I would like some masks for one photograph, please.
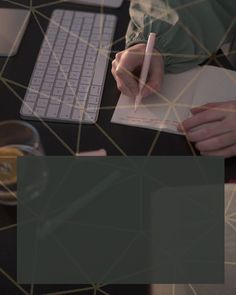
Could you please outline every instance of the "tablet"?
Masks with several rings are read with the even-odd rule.
[[[16,54],[20,45],[22,39],[28,23],[30,15],[30,13],[28,10],[18,9],[7,9],[1,8],[0,11],[0,41],[1,39],[0,46],[0,56],[12,56]]]

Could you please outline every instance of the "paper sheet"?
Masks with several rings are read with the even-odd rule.
[[[218,102],[236,100],[236,72],[223,69],[211,66],[206,66],[202,67],[198,67],[186,72],[178,74],[167,74],[164,79],[163,89],[162,89],[161,93],[152,95],[144,99],[136,112],[134,112],[134,100],[128,97],[121,95],[111,121],[113,123],[146,128],[179,134],[176,128],[178,123],[190,116],[190,108],[194,106],[199,106],[211,102]]]

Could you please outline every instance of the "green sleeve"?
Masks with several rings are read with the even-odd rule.
[[[233,22],[236,14],[236,0],[179,0],[131,0],[130,9],[130,15],[131,19],[126,36],[126,48],[138,43],[146,43],[150,32],[157,32],[156,49],[160,51],[163,56],[165,64],[165,71],[174,73],[186,71],[202,63],[221,47],[222,44],[229,40],[231,35],[236,31],[236,22]]]

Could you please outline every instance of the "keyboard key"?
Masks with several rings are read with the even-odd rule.
[[[75,57],[73,61],[74,65],[75,64],[83,65],[84,61],[84,58],[80,57]]]
[[[84,113],[83,119],[89,123],[94,123],[96,119],[96,114],[95,113],[85,112]]]
[[[64,88],[66,85],[66,80],[57,80],[55,84],[55,87],[58,88]]]
[[[111,39],[111,35],[109,34],[103,34],[102,39],[104,41],[110,41]]]
[[[45,70],[47,67],[47,63],[38,62],[36,66],[36,70]]]
[[[82,31],[88,32],[86,31],[90,32],[89,36],[91,33],[91,31],[94,32],[92,29],[92,23],[93,21],[92,20],[88,22],[87,23],[85,19],[84,25],[83,23]]]
[[[54,20],[61,20],[62,17],[64,13],[63,10],[56,10],[53,12],[53,16],[52,16]]]
[[[101,14],[97,14],[94,22],[94,27],[103,27],[105,17],[103,17],[105,16]]]
[[[45,111],[45,108],[40,107],[36,107],[34,113],[36,116],[43,117],[45,113],[46,109]]]
[[[95,62],[96,60],[96,56],[92,55],[88,55],[86,58],[86,62]]]
[[[62,65],[71,65],[72,59],[73,58],[64,57],[61,62]]]
[[[35,102],[37,100],[38,94],[28,92],[26,95],[25,100],[25,101],[30,102],[28,101]]]
[[[74,80],[70,79],[68,82],[68,86],[72,88],[76,89],[78,85],[78,80]]]
[[[37,102],[37,107],[39,107],[46,108],[48,104],[48,99],[39,99]]]
[[[89,104],[98,104],[100,96],[96,96],[90,95],[88,101]]]
[[[45,71],[43,70],[35,70],[34,73],[34,77],[36,77],[40,78],[44,77],[45,73]]]
[[[42,98],[46,98],[50,96],[51,92],[51,90],[47,90],[43,89],[44,90],[40,91],[40,97]]]
[[[76,98],[77,100],[86,101],[88,97],[88,93],[79,92]]]
[[[93,84],[96,85],[101,86],[103,82],[104,78],[104,76],[100,74],[105,71],[107,64],[107,57],[103,54],[100,52],[97,59],[96,64],[96,69],[93,80]]]
[[[39,58],[39,62],[46,63],[49,61],[50,56],[48,54],[46,55],[41,55]]]
[[[81,121],[82,119],[82,111],[78,109],[74,109],[72,116],[72,119],[77,121]]]
[[[50,118],[57,118],[60,106],[61,105],[50,104],[47,111],[47,116]]]
[[[78,50],[75,55],[75,57],[80,57],[84,58],[84,57],[86,54],[86,50]],[[92,53],[91,52],[91,54],[92,54]]]
[[[39,85],[35,85],[31,84],[29,89],[33,91],[32,92],[38,93],[40,90],[41,86]]]
[[[65,73],[60,71],[57,76],[57,80],[67,80],[68,78],[69,73]]]
[[[22,107],[22,109],[21,110],[23,115],[32,115],[35,103],[36,102],[23,102]]]
[[[93,70],[94,68],[95,63],[91,62],[87,62],[87,60],[84,65],[84,68],[89,70]]]
[[[65,91],[65,95],[74,96],[75,96],[75,92],[74,89],[68,86],[67,86]]]
[[[50,82],[54,82],[55,80],[55,76],[51,75],[46,75],[45,77],[45,81]]]
[[[73,19],[74,15],[74,12],[72,11],[66,11],[64,15],[64,19],[69,20]]]
[[[101,35],[100,34],[96,34],[95,36],[95,34],[91,36],[91,40],[96,41],[100,41],[101,39]]]
[[[92,48],[90,47],[87,52],[89,56],[90,55],[97,55],[98,50],[96,49],[98,48]]]
[[[77,48],[78,51],[82,50],[86,50],[88,46],[87,44],[81,41],[80,40]]]
[[[101,92],[101,87],[97,86],[92,86],[90,90],[90,94],[92,95],[99,96]]]
[[[71,70],[73,71],[71,72],[81,72],[82,68],[82,65],[73,65]]]
[[[63,55],[66,57],[68,57],[72,58],[74,55],[73,51],[67,50],[66,50]]]
[[[98,106],[93,104],[89,104],[86,106],[86,110],[89,112],[95,113],[97,111],[98,107]]]
[[[81,73],[79,72],[71,72],[70,74],[70,78],[73,79],[79,80]]]
[[[42,89],[45,90],[50,90],[48,91],[52,90],[53,86],[53,82],[44,82],[42,86]]]
[[[80,100],[76,100],[75,107],[76,108],[80,110],[84,110],[85,109],[86,101],[87,100],[83,100],[79,99]]]
[[[69,119],[70,117],[70,115],[72,111],[72,106],[71,106],[64,104],[63,104],[61,109],[59,117],[62,119]]]
[[[64,89],[62,88],[54,88],[53,92],[53,96],[62,96],[64,92]]]
[[[65,95],[63,99],[63,103],[68,104],[73,104],[75,96],[74,98],[74,95]]]
[[[106,20],[105,25],[105,27],[108,27],[113,28],[114,26],[114,20]]]
[[[69,73],[70,71],[70,65],[61,65],[60,67],[60,71],[63,73]]]
[[[72,48],[73,48],[74,51],[75,46],[72,46],[77,44],[77,38],[75,36],[71,36],[68,38],[66,50],[68,50]]]
[[[81,83],[84,84],[90,85],[91,83],[92,77],[82,77],[81,79]]]
[[[56,74],[58,69],[56,68],[48,68],[47,73],[47,74],[54,75]]]
[[[50,104],[59,105],[63,102],[62,101],[61,97],[56,96],[52,96],[54,97],[51,97],[50,102]]]
[[[83,71],[82,76],[85,77],[92,77],[94,73],[93,72],[92,70],[87,70],[87,69]]]
[[[31,81],[32,85],[41,85],[42,81],[42,79],[40,78],[33,78]]]
[[[90,36],[90,31],[82,31],[80,35],[81,37],[85,37]]]
[[[89,89],[89,85],[83,85],[83,84],[79,86],[79,92],[84,93],[88,93]]]

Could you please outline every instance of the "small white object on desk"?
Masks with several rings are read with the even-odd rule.
[[[99,149],[101,150],[92,151],[77,153],[76,156],[89,156],[102,157],[107,156],[107,152],[103,149]]]

